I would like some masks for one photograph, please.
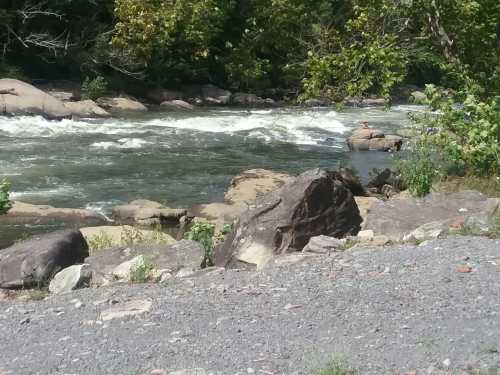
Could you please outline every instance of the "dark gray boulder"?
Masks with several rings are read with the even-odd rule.
[[[6,249],[0,250],[0,288],[20,288],[36,286],[46,284],[56,273],[65,268],[83,262],[88,255],[88,245],[79,230],[63,230],[44,235],[40,235],[21,243],[16,244]]]
[[[355,235],[359,231],[362,220],[357,206],[352,194],[337,177],[335,173],[319,169],[315,169],[303,173],[277,190],[269,193],[258,199],[253,207],[242,215],[233,233],[229,236],[221,247],[216,250],[215,259],[216,266],[229,267],[244,263],[259,267],[263,266],[276,256],[291,251],[301,251],[312,236],[325,235],[339,238],[348,235]]]

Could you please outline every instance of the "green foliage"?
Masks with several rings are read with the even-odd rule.
[[[428,137],[428,141],[441,149],[453,166],[466,169],[477,175],[498,175],[500,171],[500,97],[495,97],[485,100],[481,100],[473,89],[467,89],[454,99],[444,95],[443,90],[439,89],[432,85],[427,85],[426,90],[430,106],[440,114],[427,116],[425,120],[426,126],[436,130]],[[463,98],[462,102],[456,100]]]
[[[216,232],[215,225],[207,222],[197,222],[192,225],[189,230],[185,233],[184,238],[201,243],[205,251],[204,258],[201,264],[202,268],[214,265],[214,253],[213,253],[215,246],[223,242],[226,235],[230,233],[233,229],[233,223],[226,223],[222,226],[221,230]]]
[[[21,80],[25,81],[29,80],[27,78],[20,68],[12,65],[7,64],[7,63],[3,61],[1,62],[0,63],[0,79],[3,78],[7,78]]]
[[[331,362],[326,366],[317,371],[317,375],[356,375],[357,373],[356,371],[345,364],[344,362],[336,360]]]
[[[415,196],[420,197],[427,195],[431,190],[433,184],[439,176],[439,173],[435,164],[434,163],[434,151],[423,141],[418,140],[415,142],[411,143],[397,164],[403,180],[407,186],[409,191]]]
[[[152,263],[148,261],[141,257],[139,262],[131,269],[130,274],[130,281],[133,283],[145,283],[151,280],[154,267]]]
[[[98,76],[93,79],[86,77],[81,87],[82,97],[83,100],[89,99],[91,100],[95,100],[106,95],[108,91],[108,86],[106,81],[103,76]]]
[[[184,237],[189,240],[197,241],[202,245],[205,251],[204,258],[202,262],[202,266],[204,267],[213,265],[213,253],[214,245],[215,225],[207,222],[198,222],[193,224],[190,228],[188,232],[186,232]]]
[[[3,180],[1,181],[0,182],[0,215],[3,214],[7,213],[10,208],[12,207],[12,203],[9,198],[9,195],[10,185],[7,181]]]

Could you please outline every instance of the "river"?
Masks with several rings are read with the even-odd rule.
[[[303,109],[296,108],[255,110],[210,108],[187,113],[157,112],[103,120],[79,120],[49,121],[39,117],[0,117],[0,179],[7,178],[12,184],[12,199],[38,204],[49,204],[54,206],[88,208],[106,212],[114,205],[140,198],[156,200],[175,207],[222,200],[225,187],[231,178],[242,170],[253,168],[264,168],[295,173],[314,167],[352,166],[365,180],[373,167],[382,168],[392,163],[393,154],[376,152],[348,153],[345,140],[360,121],[368,121],[371,125],[393,134],[408,122],[407,113],[419,110],[419,106],[393,106],[389,111],[382,108],[348,108],[340,112],[322,108]]]

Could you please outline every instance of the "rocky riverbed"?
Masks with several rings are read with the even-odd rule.
[[[343,358],[362,374],[473,374],[472,370],[498,369],[500,365],[500,241],[482,238],[457,236],[430,242],[422,246],[401,245],[382,248],[363,247],[352,251],[304,257],[298,262],[284,262],[259,272],[213,269],[200,276],[182,278],[160,285],[128,285],[79,290],[69,294],[53,296],[37,302],[0,301],[0,374],[149,374],[154,368],[177,374],[310,374],[334,358]]]

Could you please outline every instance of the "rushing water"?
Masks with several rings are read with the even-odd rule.
[[[383,167],[391,162],[392,155],[384,153],[348,153],[345,140],[360,121],[367,120],[371,125],[395,133],[407,120],[407,113],[419,108],[411,106],[397,106],[388,111],[381,108],[348,109],[338,112],[328,109],[266,109],[262,110],[206,109],[188,113],[168,113],[152,112],[145,115],[117,119],[48,121],[38,117],[0,118],[0,178],[7,178],[12,184],[12,198],[36,204],[97,209],[106,212],[111,206],[138,198],[144,198],[161,201],[173,206],[186,206],[196,203],[222,200],[224,190],[229,180],[240,171],[251,168],[265,168],[296,173],[312,167],[335,167],[340,164],[353,166],[364,178],[373,167]]]

